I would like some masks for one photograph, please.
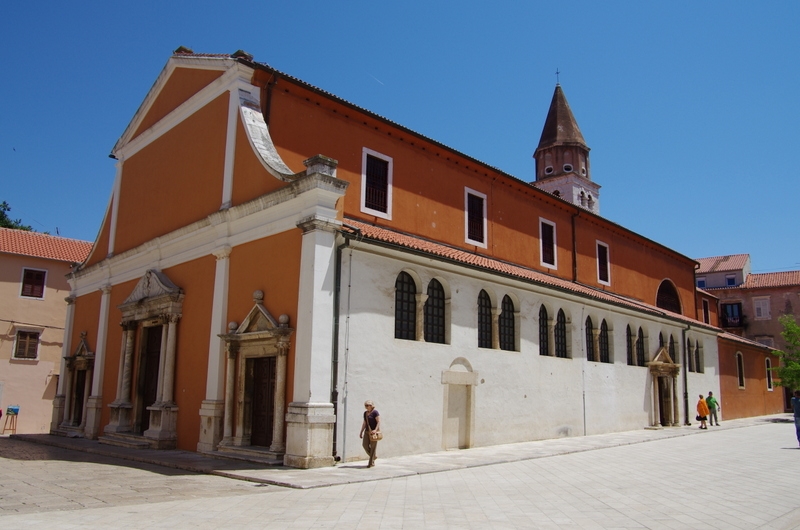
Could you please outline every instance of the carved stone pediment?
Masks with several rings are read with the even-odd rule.
[[[180,315],[182,311],[183,291],[178,287],[162,272],[151,269],[147,271],[137,284],[133,291],[119,307],[123,314],[123,321],[135,320],[139,321],[155,317],[162,317],[168,315]]]
[[[662,346],[656,353],[652,361],[645,364],[649,367],[651,373],[658,375],[677,375],[680,369],[680,365],[675,363],[669,354],[667,347]]]
[[[229,325],[229,333],[221,336],[226,342],[253,340],[268,338],[288,337],[294,330],[288,327],[288,316],[282,315],[276,320],[263,305],[263,293],[257,290],[254,294],[254,305],[240,325],[236,326],[235,322]]]
[[[96,354],[90,350],[86,338],[87,333],[85,331],[80,333],[81,339],[74,352],[66,357],[68,364],[74,369],[81,370],[85,370],[93,368],[93,362]]]

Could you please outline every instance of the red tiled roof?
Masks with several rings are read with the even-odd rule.
[[[674,313],[640,301],[601,290],[512,264],[412,236],[347,218],[344,223],[359,230],[362,236],[375,240],[438,256],[465,264],[504,274],[576,294],[654,314],[664,315],[678,320],[711,329],[715,328],[687,316]]]
[[[765,345],[747,338],[734,334],[728,332],[724,332],[717,335],[721,338],[757,347],[770,350],[775,350],[775,348],[771,347]]]
[[[62,261],[80,263],[86,259],[92,247],[93,243],[85,241],[53,236],[30,231],[0,228],[0,252],[14,254],[38,257]]]
[[[763,273],[749,274],[741,288],[752,288],[783,287],[784,286],[800,286],[800,271],[786,271],[784,272]]]
[[[694,272],[697,274],[702,274],[712,272],[719,272],[739,270],[744,268],[749,258],[749,254],[739,254],[735,255],[731,255],[696,259],[701,267]]]

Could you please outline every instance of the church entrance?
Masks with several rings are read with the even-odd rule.
[[[72,400],[72,421],[74,425],[81,425],[83,420],[84,399],[84,395],[86,391],[86,380],[87,370],[77,370],[75,373],[75,385]]]
[[[672,403],[671,380],[666,377],[658,377],[659,407],[659,412],[660,424],[666,427],[673,424],[672,417]]]
[[[135,432],[141,434],[150,427],[150,412],[147,408],[154,404],[157,398],[158,377],[162,337],[162,326],[152,326],[144,328],[144,348],[140,357],[141,361],[139,369],[139,398],[138,402],[139,408],[137,416],[139,420]]]
[[[276,372],[276,357],[264,357],[260,358],[248,359],[248,375],[252,373],[252,418],[251,445],[267,447],[271,446],[273,435],[274,411]]]

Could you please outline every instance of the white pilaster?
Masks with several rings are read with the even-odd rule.
[[[94,366],[91,379],[91,394],[87,386],[86,406],[84,419],[84,436],[91,439],[96,438],[100,430],[100,424],[102,405],[102,394],[106,347],[110,306],[111,286],[106,285],[101,288],[102,293],[99,314],[97,342],[95,350]]]
[[[64,299],[67,303],[67,310],[64,331],[57,392],[53,402],[53,409],[51,419],[51,433],[57,431],[64,418],[64,410],[66,398],[65,391],[65,380],[68,376],[66,359],[70,354],[70,350],[75,308],[75,297],[72,295]]]
[[[228,209],[232,204],[232,194],[236,139],[236,135],[239,112],[239,99],[237,86],[233,86],[229,91],[229,103],[224,168],[223,179],[222,202],[220,209]]]
[[[123,163],[120,159],[116,164],[116,172],[112,195],[110,225],[108,245],[108,250],[107,254],[110,256],[114,254],[115,238],[117,226],[119,202],[121,183],[122,169]]]

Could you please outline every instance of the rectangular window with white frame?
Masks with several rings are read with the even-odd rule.
[[[368,214],[388,220],[392,220],[392,197],[393,163],[392,158],[365,147],[362,152],[361,211]]]
[[[701,289],[705,289],[706,287],[706,277],[699,277],[696,279],[697,287]]]
[[[556,224],[543,218],[539,218],[540,224],[540,262],[542,266],[553,269],[557,269]]]
[[[483,248],[487,248],[487,220],[486,211],[487,213],[486,195],[471,189],[465,187],[464,200],[465,198],[465,241],[470,244]]]
[[[611,285],[610,276],[610,267],[609,246],[601,241],[596,241],[597,265],[597,275],[599,283],[605,285]]]
[[[755,320],[771,320],[770,307],[770,298],[768,297],[753,298]]]
[[[47,271],[41,269],[23,268],[22,275],[20,297],[29,298],[43,299],[45,294],[45,290]]]
[[[707,324],[711,323],[710,322],[710,309],[708,300],[704,299],[702,301],[703,318],[703,322]]]
[[[34,360],[38,359],[38,350],[42,329],[26,328],[18,328],[16,331],[15,342],[13,352],[13,359],[24,360]]]

